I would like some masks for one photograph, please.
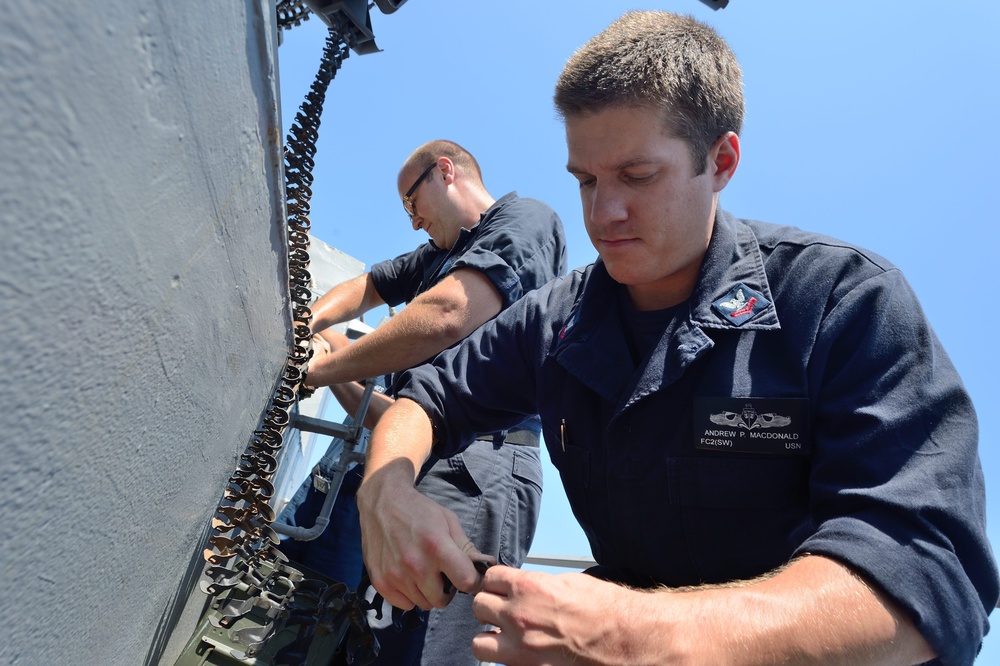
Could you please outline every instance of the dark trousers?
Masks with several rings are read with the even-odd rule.
[[[332,510],[328,526],[320,536],[310,541],[298,541],[286,536],[282,538],[279,549],[292,560],[336,581],[344,582],[351,591],[359,585],[363,567],[359,515],[355,496],[362,477],[362,467],[358,466],[347,472]],[[279,520],[290,525],[308,528],[313,526],[327,495],[314,489],[311,474],[302,485],[281,513]]]
[[[481,552],[494,555],[501,564],[519,567],[529,551],[538,519],[542,488],[542,472],[539,447],[478,440],[461,453],[450,458],[431,458],[423,469],[417,487],[424,495],[456,513],[465,532]],[[379,622],[370,611],[369,621],[380,643],[379,658],[373,663],[386,666],[426,665],[430,666],[479,665],[471,652],[471,642],[476,633],[488,629],[476,620],[472,612],[472,597],[460,592],[446,608],[429,611],[413,610],[420,618],[407,617],[403,629],[393,628],[388,608]],[[356,467],[348,476],[354,475],[350,484],[346,477],[334,506],[330,524],[322,536],[311,542],[282,541],[280,549],[292,559],[329,577],[355,588],[361,573],[361,543],[355,494],[361,477],[360,467]],[[282,521],[312,526],[325,496],[313,488],[308,479],[282,514]]]
[[[539,447],[508,444],[498,445],[488,441],[477,441],[461,454],[445,459],[432,458],[424,468],[416,486],[423,494],[455,512],[466,534],[481,552],[494,555],[501,564],[519,567],[528,553],[536,528],[541,501],[542,477]],[[416,609],[410,613],[419,613],[423,623],[405,622],[402,631],[387,625],[390,614],[382,613],[386,620],[374,630],[381,647],[378,659],[373,663],[385,666],[479,666],[471,651],[472,637],[488,628],[478,623],[472,612],[472,596],[459,592],[447,607],[428,611]],[[373,621],[374,613],[369,612],[369,622]]]

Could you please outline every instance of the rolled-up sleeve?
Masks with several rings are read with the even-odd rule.
[[[914,294],[898,270],[889,270],[855,287],[836,304],[825,319],[810,365],[822,390],[815,419],[816,449],[810,486],[816,531],[803,542],[798,553],[824,554],[850,565],[904,608],[945,664],[972,664],[989,625],[987,617],[999,598],[996,567],[985,531],[985,487],[978,451],[978,428],[974,409],[959,376],[926,320]]]
[[[503,299],[503,307],[508,307],[527,293],[545,284],[555,277],[566,273],[566,256],[565,239],[561,221],[552,209],[540,202],[532,199],[513,198],[508,201],[500,200],[501,205],[489,211],[473,232],[474,237],[467,250],[457,257],[449,270],[469,268],[479,271],[497,288]]]
[[[428,256],[436,249],[428,243],[411,252],[406,253],[395,258],[377,263],[372,266],[370,273],[374,287],[385,303],[390,306],[396,306],[402,303],[411,301],[423,289],[424,267],[428,260]]]

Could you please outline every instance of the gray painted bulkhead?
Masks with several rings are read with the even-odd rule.
[[[291,341],[287,273],[274,15],[270,0],[207,2],[203,0],[110,0],[69,3],[44,1],[8,5],[0,29],[0,340],[4,548],[0,552],[0,664],[169,664],[193,627],[191,615],[206,598],[194,586],[205,566],[201,554],[214,508],[280,377]]]

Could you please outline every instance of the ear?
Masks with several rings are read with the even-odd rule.
[[[444,179],[445,184],[448,185],[452,184],[457,176],[457,169],[453,162],[447,157],[440,157],[437,162],[438,171]]]
[[[740,160],[741,151],[739,137],[735,132],[727,132],[717,140],[710,149],[708,157],[709,172],[713,179],[714,191],[719,192],[726,187],[736,170]]]

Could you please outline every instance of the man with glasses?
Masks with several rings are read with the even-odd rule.
[[[411,252],[374,265],[370,272],[334,287],[313,305],[313,331],[317,336],[316,353],[308,368],[307,383],[312,386],[331,386],[401,371],[428,360],[461,340],[529,292],[566,272],[565,239],[561,221],[553,210],[541,202],[510,193],[496,200],[486,190],[478,163],[470,153],[454,142],[438,140],[420,146],[404,163],[398,175],[398,190],[414,230],[425,230],[431,240]],[[417,489],[457,514],[463,532],[469,536],[468,548],[488,554],[503,564],[518,567],[527,555],[539,514],[542,479],[539,445],[540,421],[535,415],[505,430],[481,434],[456,457],[429,460],[422,469]],[[397,632],[390,628],[377,632],[381,648],[378,664],[479,664],[471,653],[471,638],[484,628],[473,616],[470,597],[464,596],[447,608],[423,613],[426,620],[417,630]],[[389,321],[350,345],[324,343],[324,331],[334,324],[346,322],[383,303],[392,306],[405,302],[407,306]]]

